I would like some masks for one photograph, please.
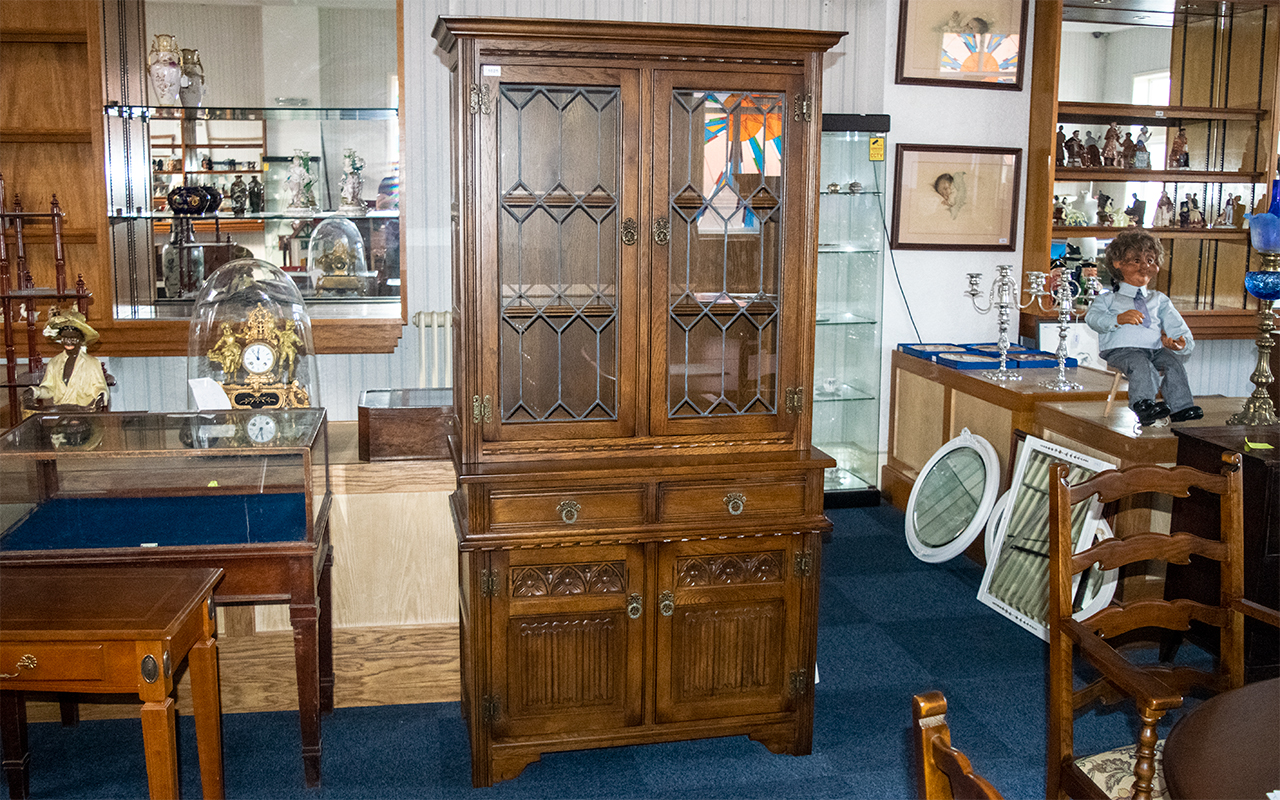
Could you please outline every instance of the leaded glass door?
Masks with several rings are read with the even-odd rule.
[[[486,407],[482,412],[485,436],[489,441],[624,436],[634,434],[635,410],[637,214],[636,73],[572,69],[572,82],[563,81],[568,72],[555,68],[487,66],[480,90],[482,153],[480,197],[491,198],[492,206],[481,213],[481,263],[496,264],[483,281],[484,380]]]
[[[787,232],[801,230],[803,198],[799,155],[808,124],[794,119],[793,99],[801,92],[797,75],[659,72],[655,84],[656,126],[651,221],[653,233],[653,369],[652,425],[655,433],[760,432],[792,430],[799,418],[797,358],[800,331],[796,314],[782,311],[805,307],[798,299],[802,242]]]

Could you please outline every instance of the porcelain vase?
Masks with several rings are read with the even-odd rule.
[[[200,59],[198,50],[190,49],[181,49],[181,73],[179,94],[183,107],[197,107],[201,105],[206,89],[203,68]]]
[[[173,106],[178,104],[181,78],[182,78],[181,52],[174,36],[166,34],[156,34],[148,56],[148,71],[158,106]]]

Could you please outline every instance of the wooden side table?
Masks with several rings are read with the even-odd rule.
[[[183,660],[188,658],[204,798],[224,797],[221,745],[221,715],[214,614],[210,596],[223,575],[222,569],[116,568],[21,568],[0,571],[0,734],[3,738],[4,767],[11,798],[26,798],[30,784],[24,691],[50,691],[62,693],[137,693],[143,702],[141,713],[150,797],[177,798],[179,789],[177,761],[174,673]]]

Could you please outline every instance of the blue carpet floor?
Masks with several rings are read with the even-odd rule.
[[[296,712],[224,715],[225,778],[228,798],[770,798],[915,798],[910,742],[910,696],[935,688],[946,692],[954,741],[1008,799],[1044,797],[1045,643],[975,600],[982,570],[964,557],[937,566],[917,561],[904,544],[902,512],[883,507],[829,511],[836,533],[824,550],[813,754],[800,758],[776,755],[743,737],[549,754],[514,780],[486,789],[472,789],[466,734],[457,703],[338,709],[323,721],[323,787],[310,791],[303,786]],[[136,720],[86,721],[71,730],[51,722],[30,725],[32,798],[146,797],[146,785],[140,726]],[[1131,713],[1100,714],[1077,727],[1079,741],[1114,746],[1137,728]],[[180,748],[183,797],[201,797],[192,720],[182,718]]]

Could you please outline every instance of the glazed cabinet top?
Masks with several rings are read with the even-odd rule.
[[[434,32],[453,69],[455,376],[462,463],[594,457],[604,454],[727,453],[738,451],[804,451],[809,447],[815,277],[815,233],[821,55],[842,33],[613,22],[440,18]]]

